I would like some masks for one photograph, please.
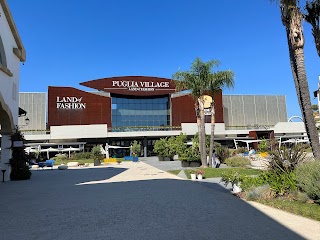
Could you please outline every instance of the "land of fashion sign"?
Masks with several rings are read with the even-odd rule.
[[[159,90],[160,89],[165,89],[170,87],[170,86],[169,82],[154,82],[146,81],[142,82],[132,81],[112,81],[112,87],[115,88],[115,87],[121,89],[127,89],[130,91],[155,91],[155,89]]]
[[[56,105],[58,110],[59,109],[85,109],[87,104],[82,102],[82,97],[61,97],[57,96]]]

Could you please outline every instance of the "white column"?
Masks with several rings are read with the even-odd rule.
[[[4,174],[4,181],[10,181],[10,178],[11,168],[9,164],[9,160],[12,156],[11,143],[11,136],[9,135],[4,135],[3,133],[1,141],[1,161],[0,166],[1,170],[4,170],[6,170]],[[0,173],[0,180],[2,183],[3,178],[3,174],[2,171]]]
[[[147,157],[147,138],[145,137],[144,136],[143,143],[144,157]]]

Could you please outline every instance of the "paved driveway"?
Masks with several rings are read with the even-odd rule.
[[[128,172],[125,164],[118,167],[108,167],[70,170],[41,170],[33,171],[32,179],[27,181],[8,182],[0,184],[0,225],[1,229],[0,238],[5,240],[42,239],[87,239],[149,239],[177,240],[190,239],[301,239],[302,238],[260,212],[250,205],[232,195],[226,190],[217,184],[212,184],[208,186],[187,180],[180,180],[160,171],[153,173],[164,177],[153,180],[138,180],[144,178],[138,178],[134,181],[121,181],[116,175],[121,176]],[[139,169],[141,175],[151,177],[148,168],[144,167]],[[138,172],[130,171],[134,174],[140,174]]]

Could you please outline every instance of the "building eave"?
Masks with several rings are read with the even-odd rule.
[[[5,15],[11,31],[15,40],[16,44],[17,44],[17,48],[13,48],[13,53],[19,58],[21,62],[25,62],[26,60],[26,51],[24,47],[20,37],[16,26],[14,22],[13,18],[6,0],[0,0],[0,4],[3,10]]]

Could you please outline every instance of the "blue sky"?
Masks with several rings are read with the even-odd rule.
[[[21,68],[20,92],[47,92],[48,86],[68,86],[86,90],[90,90],[79,85],[80,82],[114,76],[139,75],[171,78],[173,73],[179,70],[188,70],[196,57],[200,57],[204,61],[215,59],[220,60],[222,64],[217,70],[233,70],[236,76],[234,90],[225,90],[223,94],[261,94],[286,96],[288,117],[295,115],[301,116],[290,68],[285,30],[281,22],[279,7],[268,0],[248,0],[244,1],[232,0],[117,0],[92,0],[88,1],[64,0],[37,0],[27,1],[7,0],[27,53],[27,61]],[[309,25],[304,23],[306,44],[305,49],[305,60],[310,91],[316,90],[320,70],[319,61]],[[317,103],[312,95],[312,103]]]

